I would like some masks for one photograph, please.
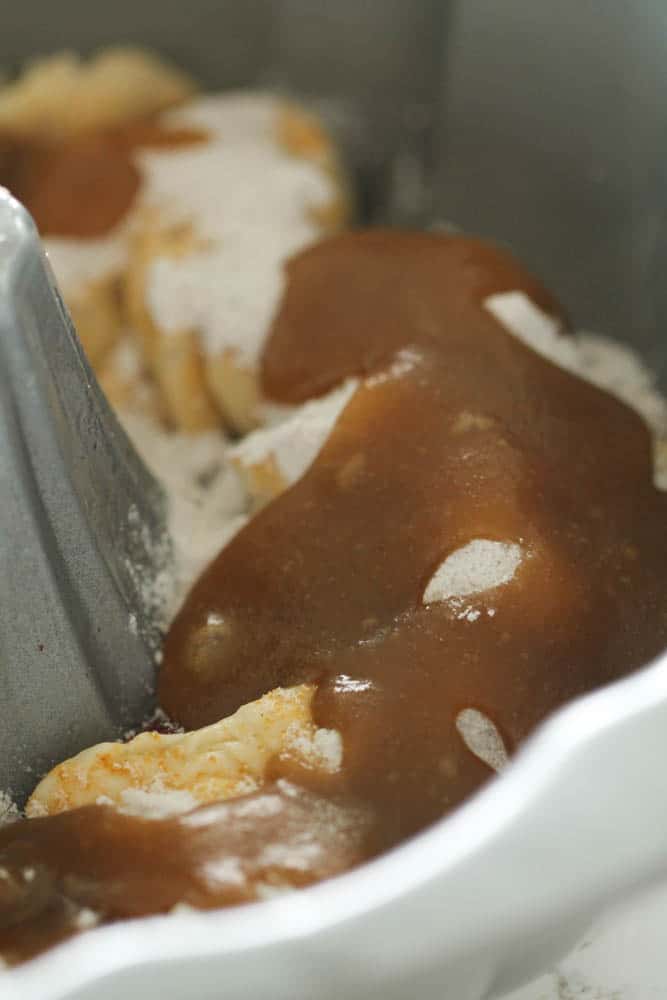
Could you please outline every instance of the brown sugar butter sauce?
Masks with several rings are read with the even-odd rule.
[[[165,820],[142,820],[100,805],[9,825],[0,832],[0,955],[17,962],[80,928],[89,909],[102,921],[169,910],[178,901],[205,908],[255,898],[258,885],[302,885],[340,872],[382,851],[445,815],[493,773],[466,745],[455,723],[461,710],[473,707],[493,721],[510,752],[556,705],[642,665],[667,644],[667,497],[653,488],[650,435],[640,418],[619,401],[550,363],[509,334],[482,304],[490,293],[520,290],[548,312],[559,313],[556,303],[507,253],[480,241],[457,236],[376,230],[337,235],[299,254],[288,263],[286,290],[263,355],[262,382],[268,397],[292,404],[324,392],[349,375],[366,375],[313,464],[300,480],[256,515],[213,561],[194,587],[166,637],[158,694],[164,709],[190,729],[210,723],[278,686],[315,681],[314,716],[318,725],[339,730],[344,746],[343,768],[334,775],[276,762],[262,792]],[[522,561],[510,582],[467,599],[481,613],[467,616],[456,601],[423,604],[424,589],[445,557],[474,539],[510,542],[521,548]],[[290,846],[305,840],[320,848],[305,855],[297,872],[289,867]]]

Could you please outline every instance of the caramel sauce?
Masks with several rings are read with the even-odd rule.
[[[250,901],[262,897],[262,890],[301,887],[348,869],[363,858],[364,810],[336,803],[282,781],[252,795],[204,807],[174,818],[153,820],[124,815],[107,806],[89,806],[47,818],[13,823],[0,830],[0,955],[11,964],[24,959],[91,924],[166,912],[181,902],[201,910]]]
[[[15,961],[74,931],[80,907],[91,907],[103,921],[168,910],[177,901],[204,908],[254,898],[258,881],[301,885],[348,868],[439,819],[487,780],[492,770],[465,743],[456,721],[463,710],[474,708],[492,720],[510,753],[544,716],[566,700],[641,666],[667,644],[667,497],[653,489],[649,433],[640,418],[620,402],[543,359],[507,332],[482,305],[486,294],[521,289],[546,310],[558,311],[551,298],[508,255],[476,240],[383,231],[338,236],[298,255],[289,266],[289,284],[264,357],[264,384],[278,400],[296,401],[326,389],[351,373],[369,375],[349,402],[320,454],[303,478],[253,518],[213,561],[193,589],[166,638],[159,693],[163,708],[190,729],[213,722],[275,687],[314,679],[319,685],[312,708],[318,725],[340,730],[345,751],[341,773],[326,776],[282,761],[271,768],[272,785],[255,797],[203,808],[178,819],[146,822],[97,806],[0,830],[0,955]],[[514,543],[523,555],[513,579],[481,593],[424,605],[424,590],[443,560],[474,539]],[[304,833],[315,848],[312,866],[300,871],[261,867],[266,845],[301,844]],[[240,882],[209,876],[241,869]]]
[[[86,134],[58,143],[0,136],[0,184],[7,187],[30,211],[42,236],[56,236],[85,239],[105,236],[122,221],[134,203],[141,184],[141,175],[131,156],[139,148],[176,148],[205,141],[207,135],[198,129],[168,128],[151,121],[135,121],[113,129]]]

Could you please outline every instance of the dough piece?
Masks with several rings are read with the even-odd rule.
[[[231,798],[256,790],[264,783],[267,763],[278,754],[287,755],[310,767],[333,772],[340,767],[341,755],[340,737],[332,730],[316,729],[311,716],[312,685],[302,685],[294,688],[276,689],[254,702],[244,705],[233,715],[211,726],[185,734],[164,735],[153,732],[142,733],[127,743],[103,743],[88,749],[55,767],[39,784],[28,801],[26,812],[28,818],[57,813],[102,800],[116,804],[128,812],[149,812],[153,815],[193,808],[198,804]]]
[[[262,422],[262,402],[257,379],[262,347],[282,291],[282,264],[294,251],[343,225],[348,215],[348,201],[335,149],[318,122],[298,108],[265,94],[231,94],[201,98],[162,118],[166,124],[204,129],[211,139],[188,151],[143,151],[138,158],[145,177],[143,200],[147,209],[135,240],[126,282],[128,311],[132,325],[140,332],[149,364],[165,398],[166,407],[175,428],[193,430],[212,425],[211,399],[229,427],[244,433]]]
[[[329,436],[338,418],[359,385],[359,379],[349,379],[341,386],[319,399],[310,401],[297,408],[293,414],[274,426],[257,430],[248,435],[238,444],[229,449],[228,456],[238,473],[254,508],[263,506],[301,478],[315,459]]]

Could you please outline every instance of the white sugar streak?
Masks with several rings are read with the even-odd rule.
[[[340,387],[322,398],[313,400],[300,407],[294,414],[274,426],[255,431],[247,436],[229,451],[229,457],[236,460],[244,467],[252,467],[270,460],[274,461],[286,485],[297,481],[312,464],[329,436],[338,418],[354,393],[359,383],[357,379],[349,379]]]
[[[508,755],[502,737],[494,724],[488,717],[478,710],[473,708],[468,708],[460,711],[456,719],[456,727],[464,742],[470,751],[495,771],[500,771],[508,763]]]
[[[165,220],[186,221],[207,245],[200,251],[175,260],[158,258],[149,270],[148,303],[153,318],[165,332],[196,328],[208,353],[218,355],[231,348],[242,366],[255,366],[283,289],[283,263],[289,256],[318,237],[318,228],[309,215],[311,210],[324,205],[333,196],[333,183],[321,168],[282,149],[276,133],[281,102],[265,95],[231,95],[203,98],[164,118],[167,123],[204,128],[210,136],[208,142],[179,150],[141,152],[139,161],[145,177],[144,202],[158,207]]]
[[[474,539],[448,556],[439,567],[427,586],[423,596],[423,603],[428,604],[467,596],[489,590],[507,583],[513,578],[522,558],[521,548],[518,544],[479,539]]]

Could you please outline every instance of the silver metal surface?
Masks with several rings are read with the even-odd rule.
[[[141,582],[155,574],[155,555],[164,553],[161,492],[138,459],[97,386],[48,271],[35,229],[27,213],[0,187],[0,787],[22,800],[40,775],[56,761],[102,738],[112,738],[142,718],[150,706],[154,672],[152,654],[159,637],[146,611]]]

